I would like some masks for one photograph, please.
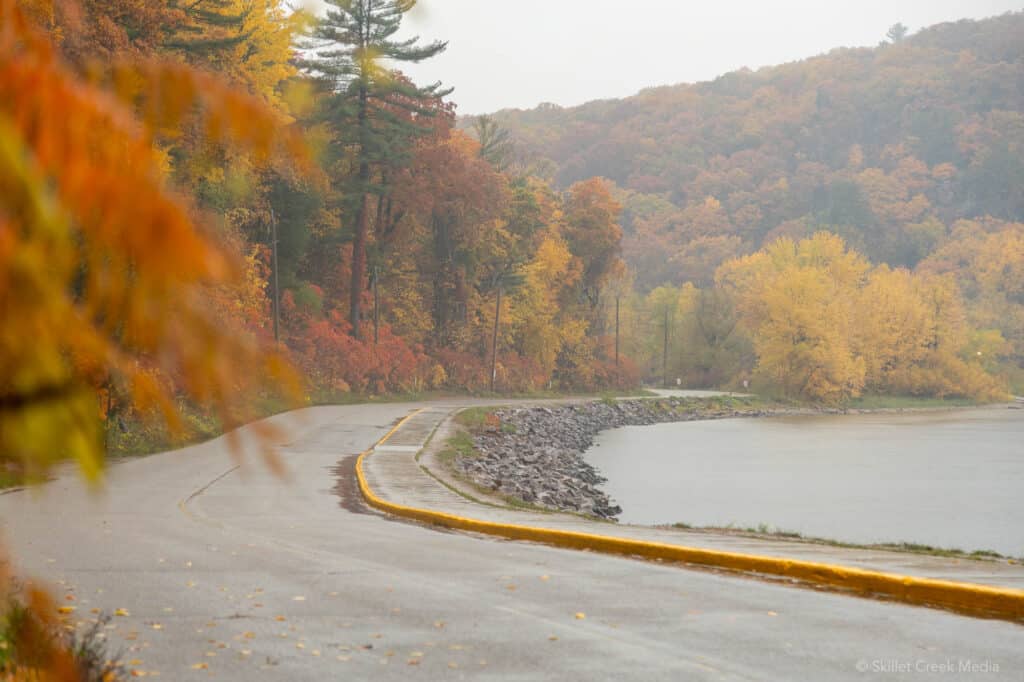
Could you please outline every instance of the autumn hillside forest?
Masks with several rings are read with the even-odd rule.
[[[989,19],[942,24],[911,33],[897,23],[875,48],[837,49],[818,57],[761,70],[732,72],[707,83],[654,88],[622,100],[597,101],[568,110],[545,104],[532,111],[500,111],[492,119],[512,134],[520,161],[560,189],[593,177],[605,178],[613,198],[622,206],[623,254],[628,273],[618,289],[629,302],[630,353],[649,379],[663,371],[657,329],[667,318],[671,343],[667,373],[689,385],[734,385],[740,376],[780,394],[837,402],[866,391],[984,397],[1024,388],[1024,16],[1013,13]]]
[[[334,0],[320,17],[297,12],[274,0],[80,0],[1,0],[0,137],[8,197],[24,197],[0,210],[0,260],[6,269],[5,322],[21,314],[22,332],[4,337],[4,408],[39,409],[47,432],[58,419],[86,440],[97,437],[88,416],[99,413],[108,442],[153,412],[174,426],[184,414],[234,425],[254,414],[232,409],[207,414],[205,406],[242,394],[262,400],[281,387],[300,403],[429,391],[522,393],[629,389],[647,384],[743,388],[786,399],[840,405],[866,393],[993,400],[1024,390],[1024,13],[932,27],[910,33],[898,26],[875,48],[841,49],[794,64],[725,74],[712,82],[655,88],[626,99],[459,118],[457,92],[403,76],[403,65],[432,59],[447,45],[412,38],[402,25],[412,0]],[[32,422],[20,414],[11,442],[32,442]],[[57,115],[80,123],[59,136],[46,132]],[[41,278],[44,262],[60,264],[60,280],[48,287]],[[36,298],[10,294],[29,285]],[[44,77],[61,86],[33,88]]]

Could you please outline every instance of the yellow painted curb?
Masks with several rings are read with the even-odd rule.
[[[360,454],[356,464],[356,474],[360,491],[371,506],[397,516],[449,528],[553,545],[558,547],[687,563],[796,579],[805,582],[854,592],[866,596],[882,597],[911,604],[944,608],[966,614],[993,617],[1024,622],[1024,590],[939,580],[879,572],[830,564],[696,548],[579,532],[485,521],[391,503],[378,497],[368,485],[363,470],[363,462],[373,452],[372,448]],[[375,447],[386,441],[410,419],[424,410],[417,410],[401,420]]]

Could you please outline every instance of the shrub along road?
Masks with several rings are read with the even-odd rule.
[[[389,404],[315,408],[272,420],[291,427],[281,449],[290,474],[286,482],[271,477],[251,455],[240,469],[223,440],[120,464],[110,471],[105,494],[92,494],[70,475],[37,490],[0,495],[3,534],[24,572],[48,579],[76,622],[94,618],[93,608],[116,614],[107,635],[133,669],[171,679],[422,679],[713,680],[863,679],[862,670],[893,670],[893,666],[994,665],[1012,680],[1024,674],[1024,628],[1010,623],[968,618],[934,610],[799,589],[740,577],[430,529],[369,512],[355,498],[349,475],[353,456],[373,444],[416,405]]]

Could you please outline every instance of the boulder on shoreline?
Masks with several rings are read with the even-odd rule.
[[[500,409],[495,412],[500,424],[474,434],[473,441],[480,456],[459,458],[455,463],[456,469],[482,488],[507,495],[526,503],[554,510],[578,513],[613,521],[622,510],[599,488],[605,481],[598,471],[584,460],[583,453],[592,445],[597,434],[604,430],[627,426],[743,416],[763,416],[768,411],[752,409],[741,410],[706,401],[670,398],[657,400],[602,401],[561,406]]]

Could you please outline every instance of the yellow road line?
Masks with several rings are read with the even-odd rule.
[[[886,573],[823,563],[697,548],[580,532],[486,521],[391,503],[377,496],[368,485],[363,469],[364,460],[373,452],[372,448],[360,454],[356,464],[356,476],[361,493],[371,506],[394,515],[444,527],[520,540],[539,542],[565,548],[688,563],[789,578],[864,595],[882,597],[916,605],[939,607],[962,613],[1024,622],[1024,590],[1020,590]],[[402,419],[377,445],[387,440],[421,409]]]
[[[393,428],[374,445],[374,448],[378,447],[383,444],[389,439],[403,426],[411,419],[425,411],[426,411],[426,408],[419,408],[400,420]]]

